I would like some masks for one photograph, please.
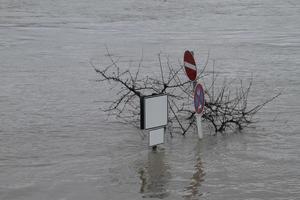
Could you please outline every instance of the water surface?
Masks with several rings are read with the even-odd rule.
[[[143,1],[139,0],[102,1],[56,0],[0,0],[0,199],[6,200],[17,199],[37,200],[42,199],[133,199],[152,198],[175,199],[297,199],[300,195],[300,124],[300,67],[300,5],[298,0],[242,0],[206,0],[202,1],[156,0]],[[256,124],[240,133],[214,136],[207,133],[202,141],[198,141],[195,133],[191,132],[185,137],[175,134],[174,138],[166,137],[166,143],[155,153],[147,148],[147,139],[141,138],[138,130],[121,124],[108,122],[104,113],[99,109],[102,105],[99,101],[115,96],[114,92],[95,81],[97,76],[89,64],[90,59],[100,67],[107,64],[105,45],[114,55],[121,56],[120,66],[126,68],[138,61],[143,53],[145,70],[157,70],[157,53],[162,52],[169,55],[172,63],[178,63],[186,49],[193,49],[199,67],[203,66],[208,52],[216,62],[216,70],[221,76],[229,79],[240,77],[246,81],[253,75],[254,83],[250,103],[258,102],[282,91],[282,95],[258,114]]]

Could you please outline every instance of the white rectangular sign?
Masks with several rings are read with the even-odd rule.
[[[162,128],[158,129],[149,131],[149,146],[153,146],[164,143],[164,138],[165,128]]]
[[[149,129],[162,126],[166,126],[168,122],[168,99],[167,95],[156,95],[152,96],[144,97],[143,107],[143,111],[142,115],[143,119],[142,121],[143,125],[143,129]]]

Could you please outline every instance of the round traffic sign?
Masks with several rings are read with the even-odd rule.
[[[198,82],[195,88],[194,95],[194,105],[196,113],[201,114],[203,112],[205,103],[204,95],[204,91],[202,85],[199,83]]]
[[[194,81],[196,78],[197,74],[197,70],[195,61],[193,55],[190,51],[186,50],[188,51],[185,51],[184,56],[184,65],[186,74],[191,81]]]

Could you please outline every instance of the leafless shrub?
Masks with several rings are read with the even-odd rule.
[[[116,117],[121,121],[139,127],[140,105],[140,97],[144,95],[157,94],[168,94],[168,98],[170,111],[169,116],[169,128],[176,132],[177,128],[184,136],[195,124],[195,112],[193,108],[193,92],[195,82],[184,79],[180,75],[184,69],[180,63],[177,67],[171,65],[167,57],[166,62],[162,62],[162,57],[160,53],[158,56],[160,72],[159,77],[141,76],[143,59],[138,63],[137,70],[134,72],[128,69],[122,71],[118,64],[118,59],[111,55],[107,48],[107,55],[110,60],[111,64],[105,67],[96,67],[91,61],[90,63],[95,70],[100,75],[99,82],[107,82],[113,86],[117,85],[119,86],[114,100],[104,102],[107,106],[104,110],[110,116]],[[209,54],[207,60],[203,68],[199,73],[196,81],[206,76],[211,76],[211,84],[204,84],[205,92],[205,108],[202,117],[214,130],[215,133],[219,132],[223,132],[229,129],[233,130],[238,129],[240,130],[252,122],[252,117],[268,103],[272,101],[280,95],[280,93],[253,107],[248,107],[248,99],[253,82],[252,78],[246,86],[245,86],[241,80],[239,86],[233,93],[230,84],[225,83],[216,90],[216,78],[214,70],[211,74],[204,73],[209,61]]]

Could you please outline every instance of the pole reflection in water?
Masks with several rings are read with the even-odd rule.
[[[164,198],[168,196],[169,194],[168,190],[166,188],[171,176],[169,170],[170,169],[165,159],[165,154],[164,150],[157,149],[159,150],[155,151],[149,151],[148,156],[148,160],[145,162],[144,167],[139,169],[139,173],[141,182],[140,193],[142,193],[144,198]]]
[[[186,194],[182,196],[184,197],[184,198],[189,200],[192,199],[199,199],[199,196],[202,196],[202,193],[199,193],[199,188],[201,184],[204,180],[204,176],[205,174],[203,168],[202,162],[200,156],[200,147],[199,149],[200,143],[197,143],[196,149],[197,147],[196,156],[196,163],[194,166],[195,172],[192,177],[191,180],[190,185],[185,188]]]

